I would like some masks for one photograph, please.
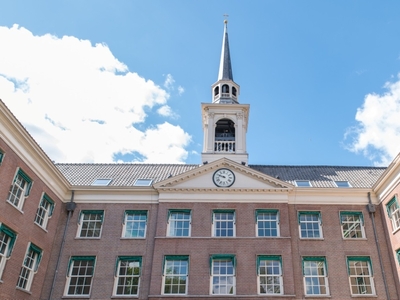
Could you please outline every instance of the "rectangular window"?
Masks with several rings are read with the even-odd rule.
[[[94,274],[96,256],[72,256],[70,260],[68,268],[66,286],[65,291],[65,295],[90,295],[93,276]]]
[[[257,265],[259,294],[283,294],[283,289],[282,266],[282,261],[281,256],[274,256],[270,255],[266,256],[261,255],[257,257]]]
[[[110,183],[112,179],[97,179],[90,185],[95,186],[108,186]]]
[[[15,232],[3,224],[1,224],[0,227],[0,279],[2,278],[2,274],[6,264],[7,259],[11,256],[11,254],[17,235]]]
[[[34,244],[30,243],[21,269],[17,283],[17,287],[29,291],[31,287],[34,275],[37,272],[42,254],[42,250]]]
[[[213,211],[213,236],[216,237],[234,237],[235,235],[235,211],[233,210],[217,210]]]
[[[346,188],[351,187],[350,183],[347,181],[335,181],[336,186],[340,188]]]
[[[148,211],[144,210],[126,210],[125,213],[122,236],[126,238],[145,238],[146,234],[147,220]]]
[[[327,272],[326,261],[325,257],[303,257],[302,264],[303,262],[303,274],[305,291],[306,295],[329,295],[329,290]]]
[[[298,216],[300,235],[301,238],[322,238],[322,228],[321,215],[319,211],[300,211],[299,213],[298,211]]]
[[[5,155],[3,151],[0,149],[0,166],[4,158],[4,154]]]
[[[100,238],[101,234],[104,212],[103,210],[82,210],[80,213],[79,220],[78,233],[78,237],[85,238]]]
[[[139,293],[140,279],[141,275],[142,261],[142,257],[138,256],[120,256],[117,258],[114,291],[114,295],[132,295],[137,296]]]
[[[400,250],[399,248],[396,252],[396,255],[399,266],[400,264]]]
[[[393,231],[395,231],[400,228],[400,206],[398,202],[396,197],[394,197],[386,206],[388,215],[391,220],[392,224]]]
[[[137,179],[134,184],[136,186],[150,186],[152,182],[152,179]]]
[[[234,255],[226,254],[222,254],[220,255],[214,255],[210,257],[211,265],[211,294],[232,295],[236,293],[235,267],[236,263]]]
[[[7,201],[13,205],[21,211],[26,197],[29,195],[32,184],[32,180],[20,169],[19,168],[10,189],[9,194]]]
[[[351,293],[353,295],[375,295],[373,276],[371,262],[370,257],[366,256],[359,257],[347,257],[348,270]]]
[[[364,220],[362,212],[357,212],[343,211],[341,212],[340,213],[340,219],[342,228],[342,232],[343,238],[348,239],[366,238],[365,237],[364,224]]]
[[[311,181],[305,180],[296,180],[295,183],[297,187],[312,187],[311,183],[309,182]]]
[[[168,232],[168,236],[181,237],[189,237],[191,233],[191,210],[179,210],[171,209],[168,213],[168,226],[167,230]]]
[[[163,294],[187,294],[188,280],[189,256],[164,256],[163,277]]]
[[[275,237],[279,236],[279,219],[278,210],[260,210],[256,210],[257,237]]]
[[[53,212],[54,208],[54,201],[45,193],[44,193],[38,207],[34,222],[40,226],[44,228],[47,228],[48,219],[50,218]]]

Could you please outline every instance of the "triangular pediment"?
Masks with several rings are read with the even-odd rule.
[[[252,169],[247,166],[240,164],[226,158],[222,158],[218,160],[204,165],[197,168],[173,177],[169,178],[154,185],[154,188],[160,191],[179,191],[207,191],[211,192],[221,190],[228,192],[248,192],[289,191],[294,188],[292,185]],[[216,184],[213,179],[214,172],[221,169],[227,169],[233,172],[235,178],[233,184],[228,187],[221,187]]]

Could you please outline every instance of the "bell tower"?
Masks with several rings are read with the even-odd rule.
[[[250,104],[239,104],[240,86],[234,82],[230,55],[227,25],[227,20],[224,20],[224,29],[221,54],[218,78],[217,82],[212,85],[212,103],[202,103],[202,113],[204,137],[202,159],[203,163],[214,161],[223,157],[226,157],[234,161],[247,165],[248,163],[248,155],[246,149],[246,136]]]

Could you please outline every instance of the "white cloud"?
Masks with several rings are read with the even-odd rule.
[[[384,87],[388,90],[383,95],[375,94],[370,94],[366,95],[362,107],[358,108],[355,118],[358,123],[356,127],[349,129],[345,136],[352,137],[353,141],[349,148],[352,152],[361,152],[370,159],[377,165],[388,165],[399,152],[400,150],[400,73],[396,82],[387,82]]]
[[[185,90],[184,89],[182,86],[178,86],[178,94],[181,95],[183,94]]]
[[[68,36],[60,38],[50,35],[36,36],[26,29],[15,25],[11,28],[0,27],[0,39],[2,43],[0,50],[0,97],[23,124],[51,158],[59,162],[111,162],[115,153],[130,153],[137,152],[144,156],[144,161],[159,162],[183,162],[187,155],[185,148],[190,143],[190,137],[182,128],[167,123],[155,125],[153,129],[141,131],[134,127],[134,124],[146,122],[146,111],[154,109],[163,112],[162,116],[173,115],[173,111],[167,104],[170,95],[150,80],[146,80],[135,73],[130,72],[127,66],[114,57],[109,48],[103,44],[92,45],[90,41]],[[154,137],[161,134],[170,137],[166,139],[158,138],[157,152],[154,148]],[[170,74],[169,80],[174,80]]]
[[[174,87],[175,80],[174,80],[172,75],[171,74],[167,74],[166,77],[164,84],[164,87],[168,89],[173,89]]]

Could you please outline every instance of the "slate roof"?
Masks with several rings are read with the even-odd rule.
[[[113,179],[108,186],[133,186],[137,179],[153,179],[153,184],[166,179],[170,176],[174,176],[199,167],[201,165],[193,164],[131,164],[127,163],[115,164],[93,164],[85,163],[83,164],[56,164],[56,166],[71,184],[77,186],[90,186],[97,179]],[[336,187],[334,181],[348,181],[353,188],[371,188],[386,169],[382,167],[363,167],[341,166],[283,166],[261,165],[249,165],[249,167],[270,176],[295,185],[295,180],[309,180],[313,187],[323,188]]]

